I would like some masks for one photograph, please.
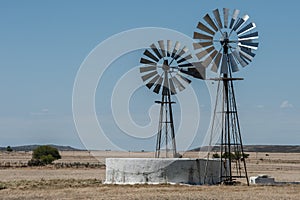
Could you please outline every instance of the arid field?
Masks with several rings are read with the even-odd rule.
[[[27,161],[31,159],[31,152],[0,152],[0,199],[106,199],[212,199],[300,199],[300,184],[285,184],[273,186],[261,186],[255,185],[247,186],[243,184],[236,186],[198,186],[176,185],[109,185],[103,184],[105,177],[105,157],[152,157],[153,153],[139,152],[85,151],[62,151],[62,159],[55,161],[54,165],[43,167],[26,167]],[[300,182],[300,153],[250,153],[247,163],[249,176],[254,176],[260,174],[267,174],[273,177],[279,182]],[[204,153],[190,152],[184,154],[184,157],[204,157]]]

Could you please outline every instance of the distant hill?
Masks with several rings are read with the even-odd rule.
[[[24,146],[20,146],[10,147],[15,151],[31,151],[40,146],[43,146],[41,145],[22,145]],[[79,151],[82,149],[77,149],[70,146],[63,146],[48,144],[48,145],[58,149],[60,151]],[[6,147],[0,147],[1,152],[6,150]]]
[[[263,152],[280,153],[300,153],[300,145],[244,145],[244,151],[247,152]],[[199,151],[199,150],[203,151],[207,151],[208,149],[208,147],[200,147],[202,148],[197,148],[190,150],[193,151]],[[219,151],[219,146],[214,146],[212,151]]]
[[[280,153],[300,153],[300,145],[244,145],[244,151],[247,152],[261,152]],[[21,146],[17,146],[11,147],[14,151],[31,151],[42,145],[25,145]],[[56,148],[60,151],[83,151],[83,149],[80,149],[74,148],[70,146],[62,146],[58,145],[48,144],[49,145]],[[209,147],[201,147],[201,150],[200,148],[196,148],[189,151],[207,151]],[[214,146],[212,151],[219,151],[219,146]],[[6,147],[0,147],[0,151],[6,151]]]

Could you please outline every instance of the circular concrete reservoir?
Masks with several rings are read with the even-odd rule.
[[[164,183],[179,184],[191,184],[195,185],[210,184],[218,184],[220,181],[220,164],[221,164],[219,159],[202,159],[180,158],[106,158],[106,184],[160,184]]]

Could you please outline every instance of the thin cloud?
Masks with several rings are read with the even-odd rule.
[[[280,108],[284,109],[289,108],[293,108],[293,106],[290,102],[289,104],[289,101],[286,100],[282,102],[280,106]]]
[[[30,115],[35,116],[42,116],[49,115],[49,109],[45,108],[43,109],[39,110],[41,111],[35,112],[31,112]]]

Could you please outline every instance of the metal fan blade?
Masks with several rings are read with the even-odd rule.
[[[224,22],[224,27],[227,28],[228,28],[228,23],[229,9],[227,8],[223,8]]]
[[[199,22],[197,28],[209,34],[213,35],[216,33],[213,31],[205,25],[203,23]]]
[[[142,73],[150,71],[156,70],[156,66],[146,66],[144,67],[140,67],[140,72]]]
[[[150,64],[154,65],[157,64],[153,61],[147,60],[149,59],[141,58],[140,63],[145,64]]]
[[[158,79],[159,79],[160,75],[157,74],[154,78],[149,81],[146,85],[150,90],[154,84],[155,84]]]
[[[222,29],[223,27],[220,15],[219,10],[220,9],[215,9],[213,12],[214,15],[218,25],[219,29]]]
[[[169,57],[171,54],[171,48],[172,44],[171,40],[167,40],[167,56]]]
[[[251,62],[252,60],[255,56],[255,55],[251,50],[251,49],[243,47],[240,47],[240,51],[248,55],[249,55],[249,60],[251,57]]]
[[[153,72],[147,74],[143,76],[142,75],[142,79],[144,82],[157,74],[157,71],[153,71]]]
[[[179,74],[177,74],[179,78],[180,76],[180,80],[181,79],[185,82],[187,83],[185,84],[190,84],[192,81],[189,79]]]
[[[223,56],[223,54],[219,52],[216,57],[212,63],[213,63],[211,69],[213,72],[217,72],[219,68],[222,56]]]
[[[230,23],[230,27],[229,27],[231,30],[234,24],[237,19],[240,12],[240,10],[235,9],[233,13],[233,15]]]
[[[239,41],[246,40],[251,40],[258,39],[258,32],[255,32],[242,36],[239,37]]]
[[[148,57],[157,62],[159,61],[159,59],[149,51],[147,49],[144,53],[144,55]]]
[[[210,47],[196,54],[197,58],[200,60],[216,48],[212,47],[214,46]]]
[[[187,70],[181,69],[180,68],[180,72],[191,76],[193,76],[195,75],[188,70],[191,69],[195,69],[193,68],[188,68]]]
[[[223,54],[222,62],[221,67],[221,73],[226,74],[228,74],[228,64],[227,60],[228,58],[226,54]]]
[[[244,15],[243,17],[238,20],[233,29],[235,31],[237,31],[249,18],[249,16],[248,15]]]
[[[203,19],[216,31],[218,31],[218,28],[217,27],[209,15],[210,14],[206,14]]]
[[[173,95],[177,93],[173,82],[172,78],[169,78],[169,82],[171,93],[171,95]]]
[[[162,57],[165,57],[166,55],[165,49],[164,42],[165,41],[162,40],[158,41],[159,45],[162,55]]]
[[[153,91],[158,94],[160,90],[162,83],[163,79],[164,78],[160,77],[157,83],[156,84],[156,85]]]
[[[192,38],[196,39],[207,40],[211,40],[211,41],[214,39],[212,38],[214,37],[210,36],[196,32],[194,32],[194,37]]]
[[[181,63],[189,60],[193,58],[191,54],[188,55],[181,59],[177,61],[177,63]]]
[[[253,58],[250,58],[252,57],[242,52],[240,53],[241,59],[242,59],[246,62],[248,62],[248,63],[253,61]]]
[[[180,91],[184,90],[185,88],[175,76],[171,78],[173,79],[172,80],[175,84],[175,85],[179,90]]]
[[[241,41],[238,45],[242,47],[250,48],[256,50],[258,49],[258,44],[260,43],[253,42]]]
[[[151,48],[157,56],[160,60],[162,57],[162,56],[159,51],[155,45],[156,44],[153,44],[150,46]]]
[[[251,50],[251,49],[244,47],[240,47],[240,50],[252,56],[253,57],[255,57],[255,55]]]
[[[236,58],[238,62],[243,66],[241,67],[244,67],[248,65],[248,62],[247,62],[243,59],[241,57],[238,50],[237,50],[233,52],[234,57]]]
[[[239,36],[249,31],[254,29],[255,27],[256,29],[256,24],[254,23],[249,23],[249,24],[242,28],[237,32],[238,37]]]
[[[203,66],[207,68],[210,64],[217,54],[218,52],[219,51],[215,50],[202,62]]]
[[[188,63],[184,64],[179,64],[178,67],[192,67],[194,65],[191,63]]]
[[[228,53],[230,65],[232,72],[235,72],[239,71],[238,65],[235,60],[232,54],[230,53],[229,55]]]
[[[171,57],[174,58],[176,54],[180,47],[180,43],[177,41],[175,44],[174,49],[173,49]]]
[[[187,47],[183,47],[181,50],[174,58],[176,60],[188,51],[188,48]]]
[[[194,48],[195,50],[198,49],[210,46],[214,45],[213,44],[213,42],[199,42],[197,43],[193,43]]]
[[[252,62],[252,61],[254,57],[255,56],[252,56],[248,51],[247,53],[244,49],[243,51],[241,47],[239,52],[240,52],[241,59],[242,58],[244,58],[250,62]]]

